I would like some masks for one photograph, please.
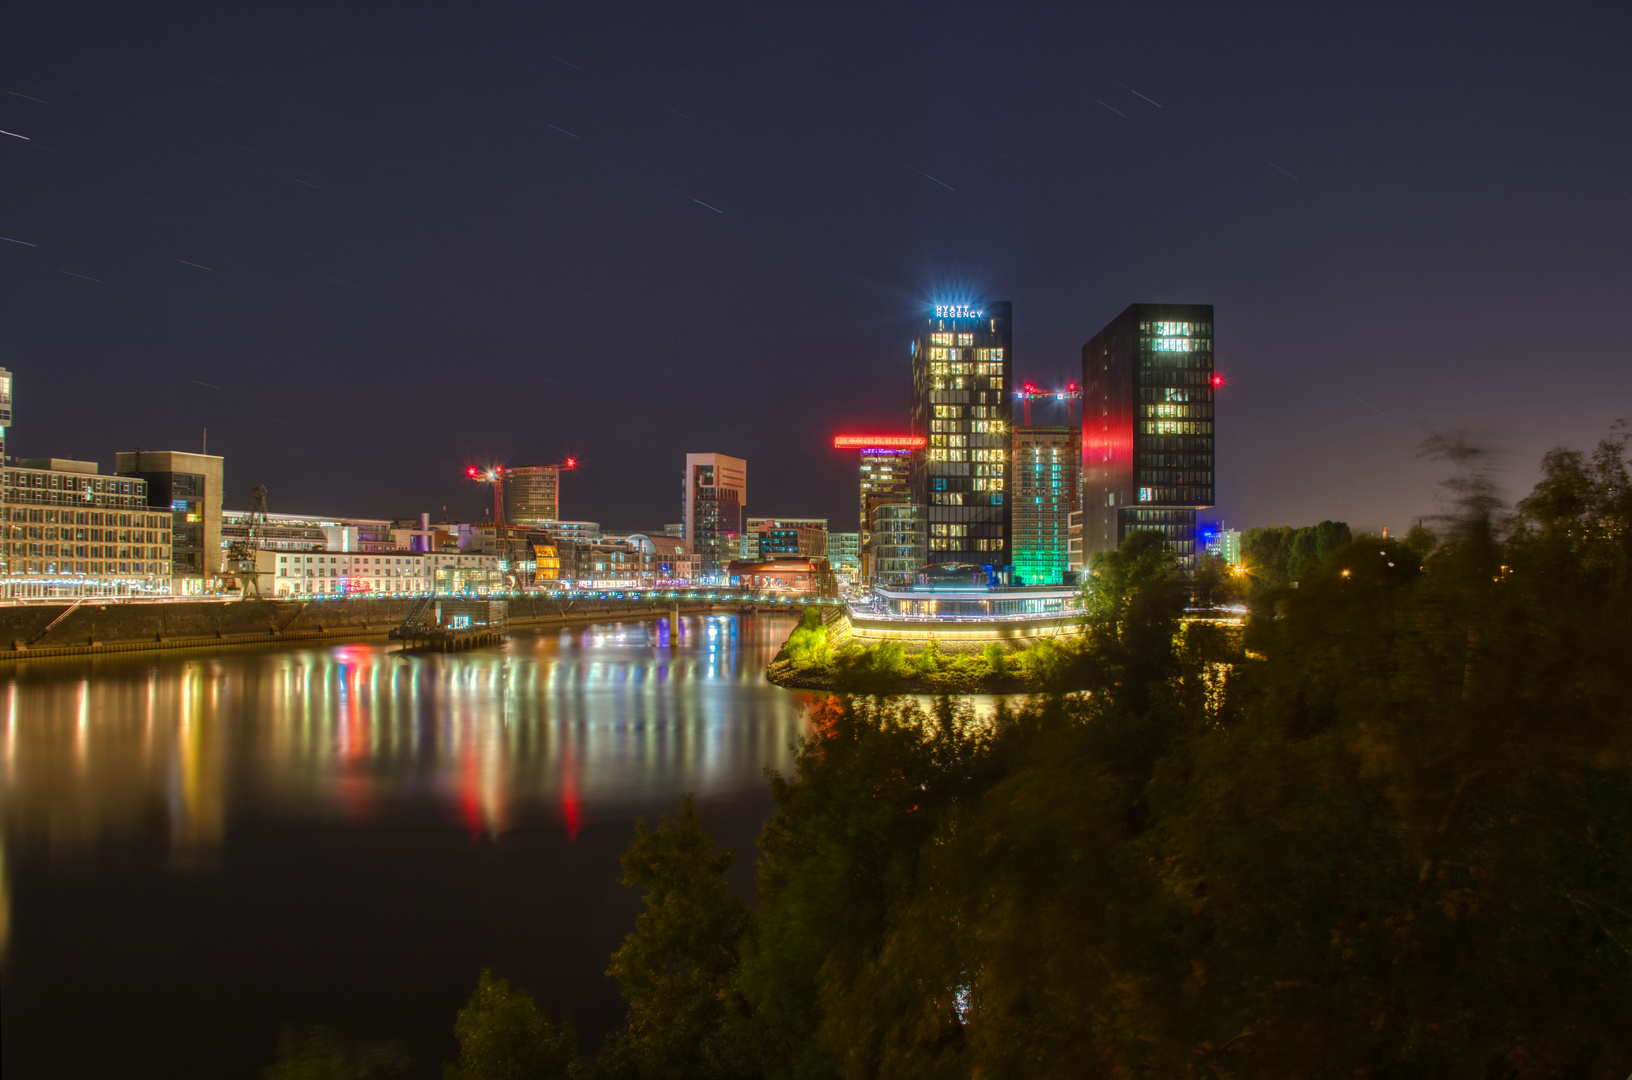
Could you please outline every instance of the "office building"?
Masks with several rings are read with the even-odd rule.
[[[533,526],[559,519],[559,484],[561,465],[525,465],[506,468],[503,477],[506,517],[509,524]]]
[[[864,555],[868,570],[868,582],[881,585],[903,585],[912,583],[918,570],[925,562],[924,509],[909,500],[897,503],[879,503],[873,506],[867,545]]]
[[[730,562],[740,557],[746,501],[746,460],[715,453],[687,454],[684,474],[683,509],[684,537],[698,560],[704,582],[723,581],[727,574]]]
[[[1080,461],[1079,432],[1071,426],[1017,426],[1013,431],[1011,451],[1013,570],[1017,583],[1028,585],[1058,585],[1066,583],[1070,565],[1070,514],[1077,509]]]
[[[0,599],[66,599],[160,595],[171,592],[171,514],[150,509],[146,480],[100,475],[96,462],[49,458],[24,460],[0,470],[0,522],[5,528],[0,554]]]
[[[9,461],[6,455],[6,439],[12,424],[12,376],[8,369],[0,366],[0,467]]]
[[[224,460],[219,456],[176,451],[135,451],[116,454],[115,473],[145,480],[149,507],[172,513],[172,570],[176,591],[183,593],[202,592],[221,571],[224,557],[222,542]]]
[[[1236,565],[1241,563],[1241,534],[1239,530],[1203,526],[1200,530],[1200,538],[1204,550],[1215,559],[1228,565]]]
[[[1083,513],[1080,507],[1068,514],[1068,574],[1073,575],[1070,580],[1080,584],[1085,566],[1085,559],[1083,551]]]
[[[631,534],[626,543],[640,555],[641,573],[650,587],[670,587],[695,581],[698,573],[695,558],[683,538],[662,534]]]
[[[369,519],[316,515],[269,513],[259,520],[249,511],[228,509],[222,512],[222,549],[230,549],[233,543],[250,544],[252,527],[254,545],[263,550],[288,551],[334,550],[343,552],[432,551],[438,549],[455,527],[439,530],[430,528],[427,513],[416,519]]]
[[[841,435],[834,438],[834,448],[859,451],[859,527],[864,543],[870,517],[869,499],[880,501],[898,501],[911,496],[911,453],[927,444],[926,436],[898,435]]]
[[[587,545],[599,542],[602,538],[601,523],[584,521],[543,520],[533,523],[530,527],[535,531],[540,531],[555,539],[568,540],[580,545]]]
[[[1214,372],[1213,309],[1212,305],[1136,304],[1127,308],[1083,347],[1083,558],[1116,549],[1129,532],[1140,530],[1159,531],[1183,568],[1193,568],[1197,554],[1196,529],[1198,511],[1214,504]]]
[[[1012,304],[1004,300],[973,305],[938,305],[927,316],[912,347],[912,434],[927,437],[927,446],[913,468],[913,501],[924,509],[928,561],[984,565],[998,578],[1006,573],[1012,554],[1009,469]]]
[[[741,559],[768,559],[778,556],[826,556],[828,543],[827,518],[748,518],[745,524]]]
[[[829,559],[836,573],[853,582],[860,574],[861,534],[854,532],[828,533],[827,546]]]

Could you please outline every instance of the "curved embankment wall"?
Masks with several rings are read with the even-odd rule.
[[[0,661],[103,653],[266,643],[270,641],[385,635],[405,618],[416,601],[412,599],[350,599],[329,601],[135,602],[94,602],[0,606]],[[673,603],[602,600],[555,601],[545,598],[509,599],[509,624],[517,628],[590,621],[612,617],[657,617],[671,612]],[[714,611],[720,604],[681,604],[682,612]]]

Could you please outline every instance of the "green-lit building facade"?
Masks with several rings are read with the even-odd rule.
[[[1011,521],[1013,574],[1016,582],[1028,585],[1057,585],[1066,583],[1069,566],[1069,517],[1078,507],[1080,465],[1079,432],[1073,426],[1019,426],[1013,429],[1011,452]]]

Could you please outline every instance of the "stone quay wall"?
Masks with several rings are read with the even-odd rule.
[[[384,636],[409,614],[415,599],[356,599],[311,601],[273,600],[224,601],[94,601],[0,606],[0,661],[179,648],[200,648],[309,639]],[[670,614],[676,601],[562,600],[529,597],[508,599],[509,626],[515,628],[595,621],[610,618],[652,618]],[[683,614],[736,607],[705,602],[683,602]]]

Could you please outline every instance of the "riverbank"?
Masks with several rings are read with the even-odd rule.
[[[1068,653],[1054,637],[979,642],[931,640],[911,654],[902,640],[865,640],[854,635],[846,612],[839,608],[809,608],[765,671],[768,681],[783,688],[859,694],[970,694],[1013,695],[1043,691],[1051,683]]]
[[[412,599],[349,599],[314,601],[258,600],[214,602],[189,601],[151,602],[92,601],[0,607],[0,664],[28,660],[179,649],[208,649],[282,642],[384,637],[405,618],[416,601]],[[655,618],[671,613],[673,602],[523,598],[509,600],[509,627],[521,629],[590,622],[613,618]],[[695,603],[681,605],[682,613],[710,612],[735,605]]]

